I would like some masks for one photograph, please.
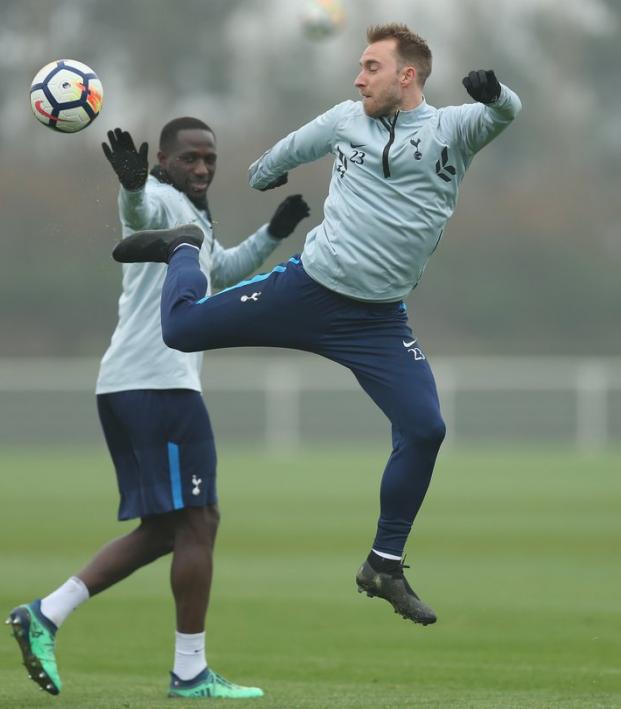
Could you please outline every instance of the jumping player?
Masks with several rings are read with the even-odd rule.
[[[250,166],[250,185],[263,191],[286,183],[288,170],[331,153],[335,158],[323,222],[308,233],[302,256],[216,296],[204,297],[205,279],[198,267],[197,248],[203,241],[202,231],[195,226],[136,234],[116,247],[114,257],[120,261],[143,260],[169,262],[161,303],[163,337],[169,346],[187,352],[245,346],[287,347],[314,352],[347,366],[391,422],[393,449],[381,480],[379,520],[371,551],[355,576],[359,591],[386,599],[401,616],[425,625],[436,622],[436,613],[417,596],[404,576],[403,549],[428,487],[436,458],[445,434],[434,379],[424,350],[409,326],[403,299],[417,285],[456,205],[459,186],[476,153],[504,130],[521,110],[520,99],[489,70],[471,71],[462,82],[475,103],[437,109],[427,104],[422,91],[431,71],[432,55],[426,41],[402,24],[370,27],[355,84],[363,100],[342,102],[279,141]]]

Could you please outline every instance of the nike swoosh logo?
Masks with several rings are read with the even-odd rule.
[[[356,149],[362,147],[363,147],[367,144],[356,144],[350,143],[350,145],[352,149]]]
[[[413,346],[417,341],[416,339],[410,342],[403,341],[403,343],[404,347],[408,348]]]
[[[67,119],[62,119],[54,116],[43,109],[42,106],[43,100],[36,100],[34,106],[36,111],[41,115],[49,119],[54,121],[67,122]]]

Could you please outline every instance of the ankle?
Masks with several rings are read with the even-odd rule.
[[[205,648],[205,632],[189,634],[177,632],[175,634],[175,657],[173,670],[174,674],[182,680],[187,681],[194,678],[207,667]]]
[[[49,620],[58,629],[70,614],[78,607],[89,599],[90,595],[88,589],[82,580],[78,576],[73,576],[66,581],[63,585],[47,596],[42,599],[40,603],[40,610],[43,616]]]
[[[399,570],[401,566],[401,559],[392,559],[384,557],[372,550],[367,557],[368,564],[373,568],[373,570],[379,573],[391,573]]]
[[[169,246],[168,251],[167,262],[169,262],[174,254],[179,248],[184,247],[190,247],[199,251],[201,251],[199,247],[193,244],[189,243],[187,236],[181,236],[174,240]]]

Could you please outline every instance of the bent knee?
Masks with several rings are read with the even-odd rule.
[[[151,543],[158,551],[161,556],[172,552],[174,545],[174,531],[168,520],[166,515],[158,515],[142,519],[138,529],[140,533],[147,536]]]
[[[443,419],[439,413],[430,428],[430,433],[432,440],[436,441],[438,447],[441,445],[445,438],[446,434],[446,425]]]
[[[213,543],[218,529],[220,518],[220,514],[216,505],[209,505],[205,507],[190,507],[179,510],[175,514],[175,533],[176,537],[182,536],[186,538],[193,538],[202,542],[209,542]]]
[[[206,515],[209,519],[214,520],[217,525],[220,522],[221,516],[219,509],[216,504],[206,506],[205,511]]]
[[[446,426],[444,420],[439,413],[418,421],[413,425],[409,425],[402,429],[402,434],[413,444],[417,446],[424,446],[432,448],[439,449],[446,435]]]

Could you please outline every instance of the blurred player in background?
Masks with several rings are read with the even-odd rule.
[[[123,267],[123,289],[119,303],[119,319],[109,347],[102,360],[96,388],[100,420],[116,470],[120,495],[119,520],[140,518],[137,529],[103,547],[84,568],[48,596],[12,610],[9,618],[30,676],[50,694],[59,694],[61,685],[55,658],[55,632],[77,606],[158,558],[172,552],[171,583],[176,609],[175,657],[169,692],[170,697],[255,697],[263,695],[261,689],[231,684],[207,667],[204,626],[211,584],[213,550],[219,519],[216,490],[216,453],[210,420],[201,394],[200,371],[203,354],[185,354],[167,347],[162,340],[159,300],[167,268],[158,264],[132,264]],[[147,143],[136,149],[129,133],[118,129],[109,132],[102,149],[120,180],[119,209],[123,238],[140,229],[168,228],[191,221],[206,237],[200,248],[193,248],[205,278],[203,293],[230,286],[254,271],[310,212],[300,195],[290,196],[279,205],[270,221],[236,247],[225,250],[214,237],[206,193],[216,172],[217,151],[213,130],[196,118],[178,118],[165,125],[161,134],[157,166],[148,174]]]
[[[510,124],[522,107],[516,94],[499,83],[493,71],[471,71],[462,82],[475,103],[437,109],[427,104],[422,91],[431,72],[432,56],[426,41],[403,25],[393,24],[370,28],[355,84],[363,100],[342,102],[278,142],[250,167],[250,185],[263,191],[286,183],[288,170],[332,152],[335,158],[323,222],[308,234],[301,258],[294,258],[265,277],[208,298],[204,297],[205,279],[198,266],[197,248],[202,242],[202,231],[192,225],[174,230],[136,234],[116,247],[114,257],[121,261],[143,260],[166,261],[170,264],[162,295],[163,338],[170,346],[187,352],[237,346],[276,346],[312,351],[347,366],[391,422],[393,449],[381,479],[380,516],[371,551],[355,576],[359,591],[386,599],[401,616],[425,625],[436,622],[435,612],[419,599],[404,576],[403,550],[414,520],[426,494],[445,429],[432,372],[423,349],[410,328],[403,299],[417,285],[455,207],[462,178],[476,153]],[[256,302],[247,300],[255,292]]]

